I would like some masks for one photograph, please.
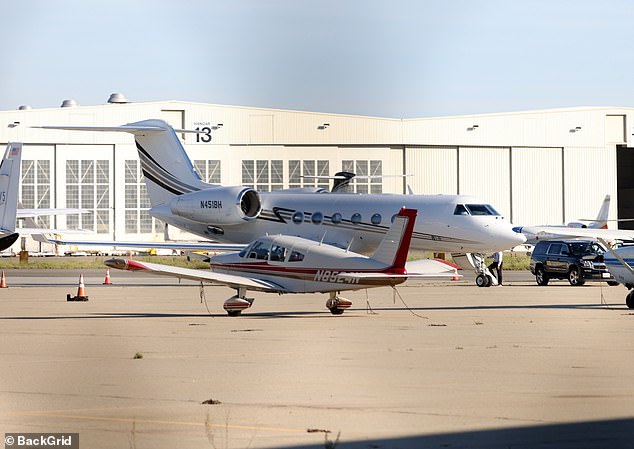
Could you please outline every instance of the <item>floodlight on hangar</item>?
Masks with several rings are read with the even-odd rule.
[[[119,93],[117,92],[111,94],[107,102],[111,104],[124,104],[129,103],[129,101],[123,93]]]

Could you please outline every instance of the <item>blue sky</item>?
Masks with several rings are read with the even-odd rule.
[[[524,0],[350,1],[319,0],[149,1],[24,0],[2,4],[4,40],[0,48],[0,110],[12,110],[25,103],[35,107],[58,107],[63,99],[71,98],[83,105],[104,103],[111,92],[123,92],[132,101],[174,100],[405,118],[579,106],[634,106],[634,2],[623,0],[587,1]]]

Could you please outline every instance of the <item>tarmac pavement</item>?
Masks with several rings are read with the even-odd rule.
[[[339,436],[338,448],[404,448],[435,447],[468,448],[548,447],[581,448],[631,448],[634,434],[633,315],[624,305],[625,288],[594,284],[575,288],[562,281],[538,288],[528,274],[505,272],[506,286],[479,289],[468,280],[399,287],[399,298],[386,288],[344,294],[355,304],[341,316],[332,316],[325,308],[326,295],[276,295],[255,293],[255,305],[240,317],[226,317],[221,303],[234,293],[226,287],[206,286],[202,303],[197,284],[111,271],[113,286],[101,286],[104,271],[86,273],[88,303],[65,302],[66,294],[76,292],[77,273],[46,270],[43,276],[18,270],[7,272],[8,289],[0,289],[0,428],[7,432],[79,432],[81,448],[194,448],[325,447]]]

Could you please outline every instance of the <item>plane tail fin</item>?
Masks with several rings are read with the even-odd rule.
[[[595,221],[591,225],[590,227],[597,228],[607,229],[607,225],[610,205],[611,198],[609,194],[607,194],[604,199]]]
[[[176,133],[198,132],[185,130],[175,130],[165,121],[158,119],[150,119],[119,126],[39,126],[34,128],[82,131],[127,132],[133,134],[152,207],[167,203],[175,196],[200,190],[211,186],[201,180]]]
[[[402,208],[395,218],[391,226],[373,254],[372,259],[391,266],[393,270],[404,272],[417,213],[417,209],[412,209]]]
[[[15,232],[17,212],[18,194],[19,182],[20,178],[22,143],[13,142],[8,144],[1,163],[0,164],[0,228],[6,232]]]

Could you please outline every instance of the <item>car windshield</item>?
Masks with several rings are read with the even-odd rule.
[[[605,250],[598,243],[594,242],[574,242],[569,244],[570,250],[573,255],[581,256],[586,255],[600,255],[604,254]]]

